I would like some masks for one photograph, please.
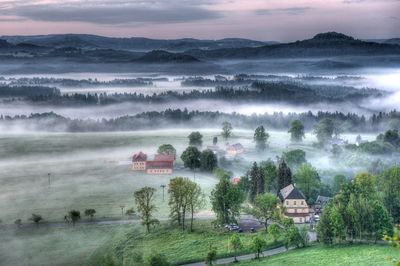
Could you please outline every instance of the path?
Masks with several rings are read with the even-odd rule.
[[[286,248],[282,246],[278,248],[267,250],[263,252],[262,257],[266,257],[282,253],[287,252]],[[229,257],[227,258],[223,258],[216,260],[216,262],[212,264],[215,265],[222,265],[232,263],[234,262],[234,257]],[[254,259],[254,253],[250,254],[238,256],[237,257],[238,261],[244,261]],[[207,265],[203,262],[199,262],[195,263],[181,265],[184,266],[205,266]]]

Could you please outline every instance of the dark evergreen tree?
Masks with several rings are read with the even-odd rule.
[[[259,168],[256,162],[254,162],[252,167],[250,171],[250,187],[249,198],[250,202],[254,202],[255,199],[257,195],[258,191],[259,171],[260,173]]]
[[[282,160],[279,165],[278,172],[278,194],[280,190],[285,187],[292,183],[292,174],[290,169],[284,160]]]

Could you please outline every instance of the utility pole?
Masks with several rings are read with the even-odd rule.
[[[48,173],[48,186],[50,189],[51,182],[51,178],[50,180],[51,174],[52,173]]]
[[[162,184],[164,185],[159,186],[161,187],[163,192],[162,193],[162,200],[164,203],[164,192],[166,185]]]
[[[124,216],[124,214],[123,210],[125,207],[125,205],[120,205],[122,217]]]

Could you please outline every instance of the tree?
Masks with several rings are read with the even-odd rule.
[[[165,255],[158,253],[154,253],[156,254],[152,254],[148,259],[148,261],[147,265],[150,266],[169,266],[170,264],[167,259]]]
[[[216,136],[214,136],[213,139],[213,145],[217,145],[218,141],[218,137]]]
[[[86,209],[84,212],[85,216],[90,217],[91,221],[92,220],[96,212],[96,210],[94,209]]]
[[[400,224],[400,192],[399,194],[400,188],[400,166],[395,166],[390,168],[383,172],[379,179],[379,182],[378,186],[380,191],[382,191],[383,197],[383,201],[390,214],[393,218],[395,223]]]
[[[231,137],[232,133],[232,129],[233,129],[231,124],[228,122],[226,121],[222,123],[222,134],[221,132],[222,137],[226,140],[230,137]]]
[[[218,162],[217,157],[214,153],[214,152],[208,149],[202,151],[200,157],[200,168],[204,171],[212,171],[218,166]]]
[[[269,222],[274,219],[273,218],[277,216],[277,208],[278,200],[277,196],[271,193],[267,193],[263,194],[259,194],[256,198],[252,209],[250,209],[250,213],[259,220],[260,223],[264,224],[266,232],[268,232],[268,222]]]
[[[188,135],[189,141],[189,145],[194,146],[201,147],[202,145],[202,138],[203,136],[199,133],[201,132],[196,131],[195,132],[191,132],[189,136]]]
[[[288,132],[291,134],[291,141],[296,142],[301,142],[305,137],[304,126],[300,120],[294,120],[291,124],[291,126]]]
[[[191,169],[191,170],[195,170],[195,169],[200,167],[200,157],[201,153],[200,152],[197,148],[193,146],[190,146],[182,153],[181,158],[184,163],[184,166]]]
[[[176,155],[176,149],[170,144],[164,144],[160,146],[159,147],[157,151],[158,154],[169,155],[177,156]]]
[[[201,189],[200,185],[194,182],[188,180],[187,187],[187,202],[191,216],[190,231],[193,231],[193,226],[194,214],[195,212],[203,207],[205,202],[205,197]]]
[[[205,264],[208,265],[212,266],[215,261],[216,261],[217,257],[217,249],[213,246],[210,245],[210,246],[205,259]]]
[[[321,185],[321,183],[319,175],[317,171],[311,164],[307,163],[302,165],[298,171],[295,176],[295,180],[296,184],[298,187],[304,194],[308,203],[314,203],[319,193]]]
[[[333,243],[334,234],[333,233],[333,229],[331,225],[331,219],[330,215],[331,209],[329,205],[326,205],[320,217],[320,220],[317,226],[317,232],[318,240],[323,243],[329,245]]]
[[[256,128],[254,135],[254,140],[256,143],[256,148],[258,151],[262,151],[266,149],[267,144],[266,144],[269,137],[269,134],[266,132],[264,127],[262,126],[260,126]]]
[[[230,238],[229,243],[230,247],[234,252],[234,261],[237,262],[238,262],[237,258],[237,254],[243,247],[240,237],[237,233],[234,233]]]
[[[158,220],[153,218],[153,215],[156,210],[156,207],[153,202],[154,202],[154,193],[157,191],[153,188],[149,187],[145,187],[135,192],[134,191],[135,204],[136,202],[138,212],[142,221],[142,225],[144,225],[148,234],[150,231],[150,226],[159,224]]]
[[[278,192],[283,188],[287,186],[292,183],[292,174],[290,169],[287,165],[284,160],[281,160],[278,170]]]
[[[183,231],[185,228],[186,213],[191,211],[191,225],[190,227],[192,232],[193,226],[193,219],[194,213],[197,209],[201,207],[203,203],[203,195],[200,186],[194,182],[191,181],[187,178],[181,177],[177,177],[170,180],[168,191],[169,195],[169,199],[170,215],[172,221],[175,221],[181,226]]]
[[[42,222],[43,218],[41,215],[37,214],[32,214],[30,218],[28,219],[32,221],[38,226],[40,222],[41,220]]]
[[[299,149],[294,149],[296,150],[291,150],[287,152],[284,152],[282,156],[283,160],[289,165],[289,167],[296,169],[303,164],[306,163],[306,154],[303,150]]]
[[[268,229],[268,233],[273,237],[273,241],[276,242],[279,238],[281,234],[281,230],[280,226],[276,223],[272,224],[271,224]]]
[[[260,255],[265,247],[267,243],[266,242],[262,237],[257,235],[252,238],[251,244],[251,248],[255,253],[255,258],[258,259],[259,259]]]
[[[309,246],[310,238],[308,232],[308,230],[306,226],[301,226],[299,230],[298,229],[299,235],[299,243],[301,247],[305,247]]]
[[[265,178],[264,173],[261,168],[259,168],[256,162],[254,162],[251,169],[249,174],[250,178],[250,191],[249,198],[250,202],[254,202],[255,199],[258,194],[261,194],[265,192]]]
[[[374,197],[374,196],[376,193],[376,178],[372,175],[368,173],[364,172],[365,173],[360,173],[356,175],[354,181],[356,182],[355,183],[360,190],[361,194],[366,197]]]
[[[334,194],[338,193],[340,190],[342,186],[347,180],[347,178],[343,175],[339,174],[334,176],[332,182],[332,189]]]
[[[80,211],[76,210],[71,210],[68,212],[68,216],[71,220],[73,224],[73,227],[77,221],[80,220],[81,216]]]
[[[316,124],[314,126],[314,134],[316,135],[317,139],[320,144],[326,144],[326,142],[331,140],[334,132],[335,128],[333,120],[332,120],[328,118],[325,118],[321,120]]]
[[[389,234],[393,231],[393,227],[392,223],[393,221],[388,211],[385,207],[382,202],[378,200],[374,200],[372,203],[372,218],[371,231],[374,235],[375,242],[378,240],[383,238],[385,234]]]
[[[263,171],[265,179],[265,191],[268,192],[274,192],[274,194],[277,190],[277,182],[278,170],[274,162],[270,159],[266,160],[268,161],[261,162],[260,166],[262,171]]]
[[[236,217],[239,216],[240,212],[241,205],[244,201],[244,197],[243,193],[238,185],[233,185],[230,181],[228,177],[222,177],[211,193],[211,197],[210,198],[212,206],[212,209],[216,215],[217,218],[216,223],[221,225],[222,224],[226,224],[236,222]]]

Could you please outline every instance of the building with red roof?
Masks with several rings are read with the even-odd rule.
[[[132,169],[136,171],[145,171],[146,169],[147,155],[141,151],[140,152],[133,155],[132,162]]]

